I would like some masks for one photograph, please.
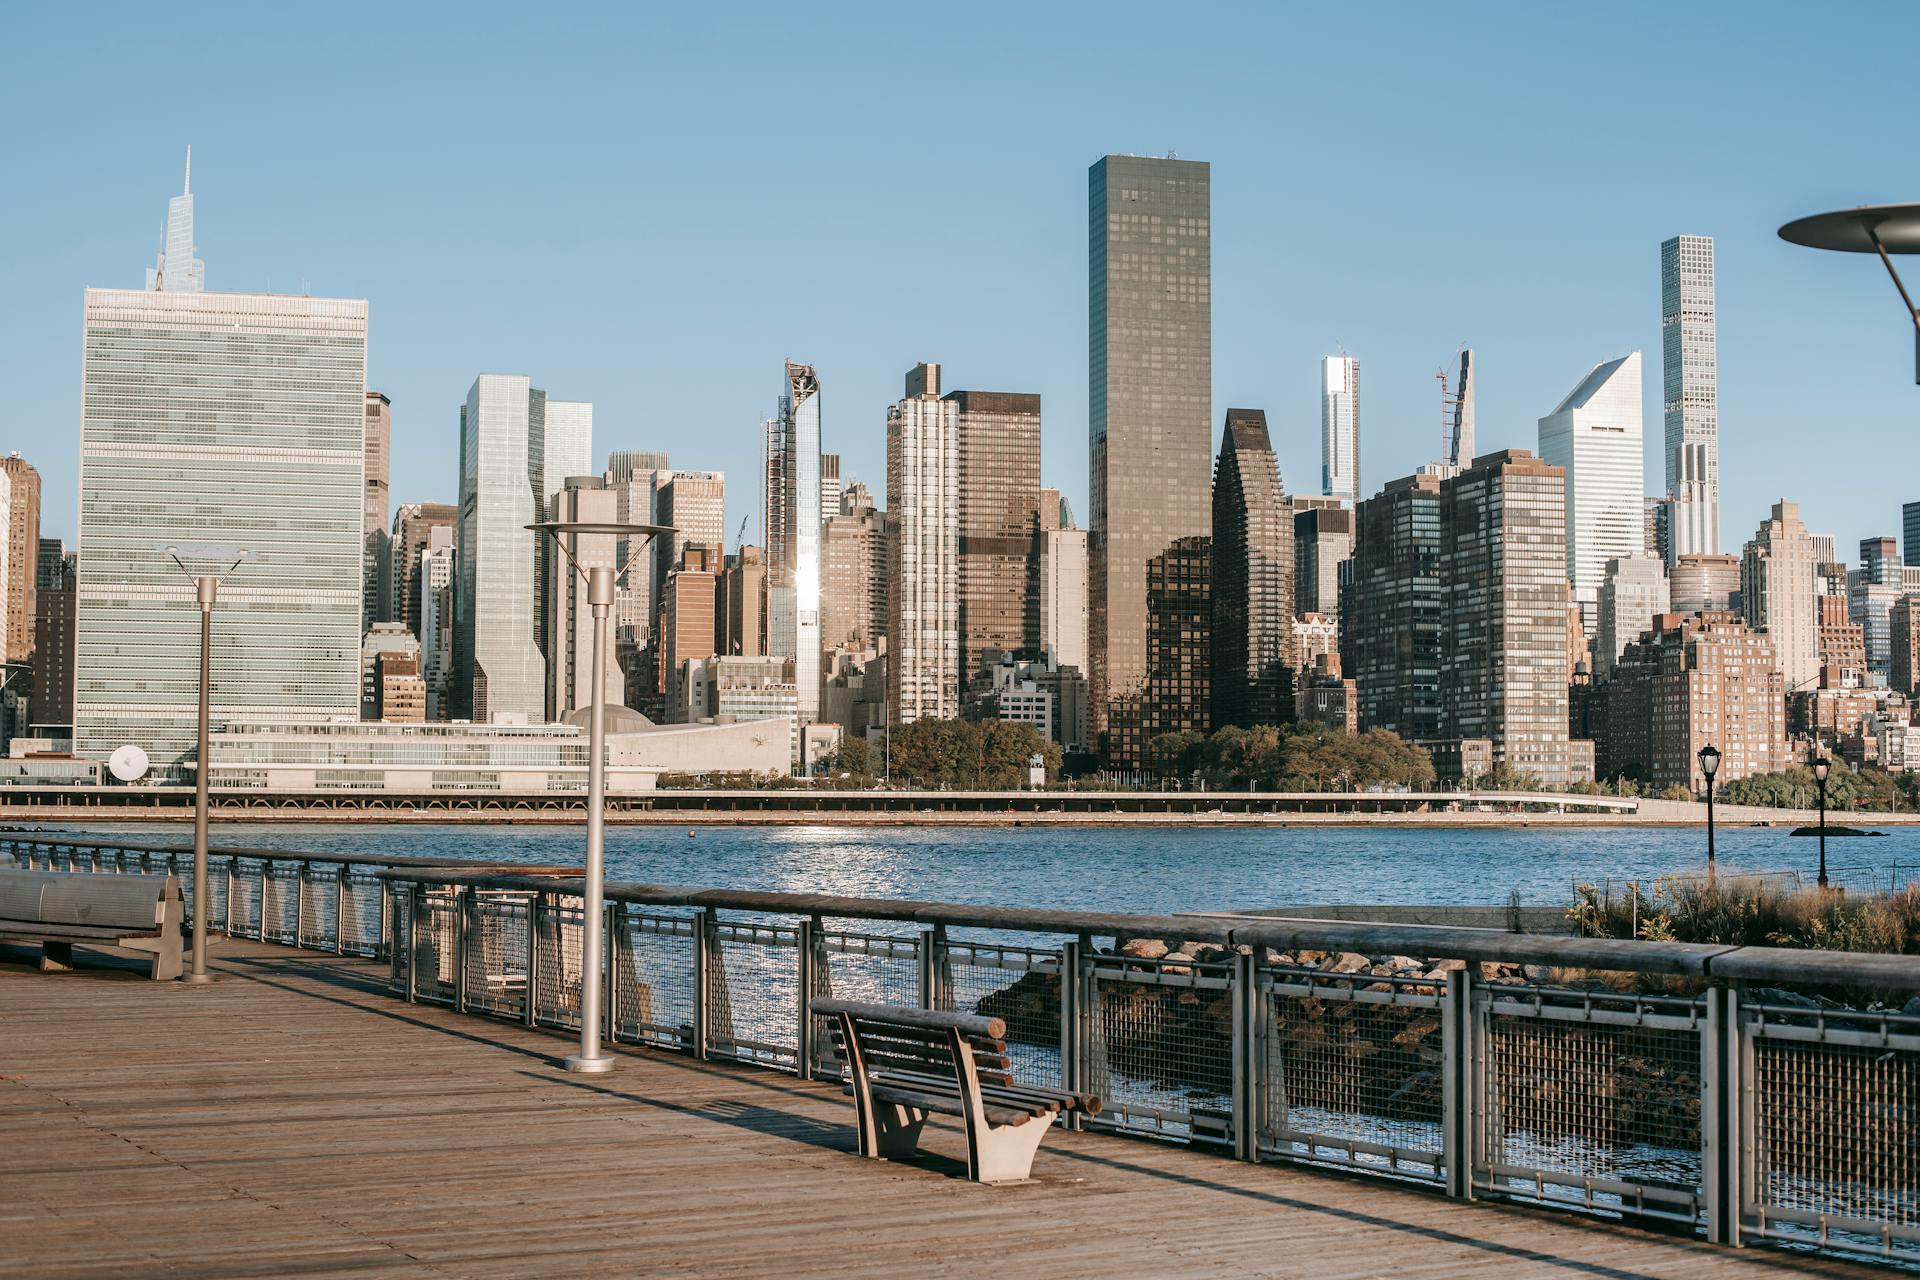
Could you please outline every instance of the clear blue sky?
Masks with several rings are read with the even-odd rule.
[[[71,539],[75,526],[81,288],[139,284],[192,142],[200,247],[210,287],[364,297],[371,301],[370,381],[395,402],[394,501],[454,498],[456,409],[477,371],[528,372],[554,395],[596,402],[596,448],[666,448],[677,465],[727,471],[731,528],[758,508],[758,422],[772,409],[787,356],[820,366],[827,447],[878,492],[884,485],[884,413],[916,359],[943,361],[950,385],[1044,395],[1044,477],[1086,508],[1086,167],[1104,152],[1177,153],[1214,166],[1214,433],[1228,405],[1266,409],[1289,490],[1319,486],[1317,359],[1340,345],[1363,360],[1363,475],[1368,491],[1436,456],[1440,429],[1434,372],[1464,342],[1477,349],[1480,445],[1536,447],[1536,424],[1596,361],[1635,347],[1646,352],[1648,490],[1660,490],[1658,242],[1677,232],[1712,234],[1719,249],[1723,549],[1736,550],[1777,496],[1799,499],[1810,526],[1843,540],[1897,531],[1900,502],[1916,497],[1912,331],[1876,261],[1790,248],[1773,231],[1793,215],[1860,203],[1920,199],[1911,81],[1920,14],[1909,4],[1856,5],[1828,15],[1788,5],[968,6],[679,6],[676,10],[383,6],[26,6],[10,14],[0,105],[6,129],[0,447],[23,451],[46,475],[46,531]]]

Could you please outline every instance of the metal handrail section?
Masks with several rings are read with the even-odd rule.
[[[1684,1224],[1723,1244],[1770,1241],[1920,1264],[1920,1008],[1897,1000],[1859,1009],[1826,997],[1845,990],[1920,992],[1920,958],[1517,935],[1492,930],[1203,916],[1143,916],[615,882],[607,886],[602,955],[584,958],[579,871],[301,851],[215,849],[209,911],[231,935],[385,959],[395,994],[538,1027],[578,1030],[586,982],[600,985],[605,1040],[818,1077],[839,1074],[828,1029],[807,1004],[823,994],[1002,1017],[1018,1079],[1102,1095],[1107,1107],[1074,1126],[1181,1142],[1245,1160],[1320,1166],[1437,1188],[1457,1198],[1520,1202],[1614,1218]],[[0,831],[0,856],[30,867],[109,873],[180,869],[189,849]],[[1167,955],[1117,944],[1135,937],[1181,944]]]

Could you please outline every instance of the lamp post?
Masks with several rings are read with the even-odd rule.
[[[210,758],[210,662],[211,616],[221,579],[253,555],[249,550],[220,544],[167,545],[161,549],[193,584],[200,613],[199,668],[193,852],[193,914],[191,928],[192,964],[181,980],[190,984],[203,985],[214,981],[207,968],[207,918],[209,914],[208,829]],[[188,560],[213,562],[228,561],[225,569],[212,573],[196,573],[186,565]]]
[[[1826,805],[1827,785],[1831,761],[1823,755],[1812,760],[1811,767],[1816,782],[1819,798],[1819,862],[1817,882],[1820,889],[1825,890],[1828,886],[1828,878],[1826,856]]]
[[[1920,312],[1893,265],[1890,254],[1920,254],[1920,204],[1867,206],[1808,216],[1782,226],[1778,233],[1782,239],[1802,246],[1834,251],[1877,254],[1894,284],[1916,329],[1916,382],[1920,382]]]
[[[589,715],[589,786],[581,936],[581,1031],[579,1052],[564,1059],[565,1070],[581,1073],[603,1073],[613,1069],[615,1057],[604,1052],[601,1045],[604,938],[605,685],[609,619],[618,579],[658,534],[674,532],[672,527],[614,522],[556,521],[533,523],[526,528],[552,536],[574,572],[586,582],[593,622],[591,692]],[[631,547],[626,565],[580,566],[568,535],[601,535],[629,539]]]
[[[1707,812],[1707,858],[1709,879],[1715,874],[1715,835],[1713,802],[1715,778],[1721,757],[1721,752],[1711,744],[1702,747],[1697,757],[1705,781]]]

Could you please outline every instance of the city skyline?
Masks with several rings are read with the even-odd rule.
[[[884,162],[827,149],[820,197],[770,223],[733,213],[695,237],[712,252],[732,248],[704,290],[693,294],[675,262],[649,276],[644,309],[715,316],[697,350],[652,339],[659,320],[635,315],[608,330],[581,253],[617,275],[625,251],[605,220],[618,199],[582,203],[563,233],[544,201],[524,220],[434,203],[431,231],[415,178],[383,174],[396,196],[377,219],[342,209],[326,189],[358,189],[369,157],[242,145],[251,127],[188,102],[166,105],[141,138],[89,146],[89,171],[51,163],[7,244],[34,247],[6,333],[25,366],[59,374],[25,380],[23,413],[55,433],[78,422],[70,331],[73,280],[135,288],[164,231],[155,202],[180,194],[183,148],[196,145],[197,257],[209,260],[213,287],[369,298],[375,318],[369,384],[394,399],[394,503],[454,499],[445,410],[480,368],[539,368],[597,406],[600,450],[666,448],[691,430],[712,448],[687,465],[752,475],[757,423],[770,406],[753,369],[803,350],[836,390],[821,447],[844,455],[843,475],[879,490],[890,385],[921,351],[940,350],[987,385],[1030,387],[1048,402],[1041,478],[1086,511],[1083,291],[1072,175],[1105,150],[1177,148],[1215,167],[1218,259],[1212,402],[1265,408],[1288,492],[1307,492],[1318,469],[1317,361],[1344,345],[1368,370],[1363,476],[1401,476],[1432,456],[1433,373],[1464,340],[1476,347],[1481,451],[1530,443],[1533,419],[1565,389],[1561,369],[1635,348],[1653,352],[1660,330],[1657,246],[1680,233],[1715,238],[1722,426],[1731,442],[1721,470],[1722,549],[1784,495],[1843,546],[1897,529],[1896,479],[1812,473],[1785,484],[1774,461],[1807,430],[1840,424],[1862,448],[1896,447],[1906,419],[1905,347],[1871,275],[1825,260],[1801,260],[1771,238],[1778,221],[1807,209],[1876,199],[1873,125],[1815,138],[1813,125],[1769,129],[1778,107],[1723,79],[1721,92],[1754,108],[1720,140],[1724,161],[1763,178],[1659,178],[1633,154],[1660,142],[1652,110],[1632,106],[1602,150],[1627,168],[1594,211],[1543,219],[1537,194],[1485,228],[1443,209],[1416,231],[1330,265],[1314,260],[1333,225],[1364,237],[1377,215],[1349,205],[1386,185],[1417,187],[1430,160],[1409,154],[1413,128],[1365,119],[1358,152],[1382,173],[1347,194],[1271,211],[1262,194],[1291,169],[1218,106],[1036,108],[1039,135],[991,154],[1020,196],[977,229],[959,215],[854,214],[861,191],[887,174]],[[989,324],[974,299],[874,339],[848,309],[878,310],[876,284],[906,237],[942,243],[950,269],[992,281],[1018,305],[1013,323]],[[831,239],[820,268],[836,287],[812,308],[779,303],[722,321],[767,250],[834,218],[859,222],[865,250]],[[1502,120],[1485,97],[1453,88],[1440,101],[1489,148],[1522,157],[1588,119],[1585,111],[1549,102],[1532,124]],[[77,450],[42,450],[48,534],[74,537]],[[725,123],[703,133],[706,155],[673,145],[663,181],[682,181],[748,140]],[[54,21],[30,19],[24,34],[49,52],[17,86],[52,72],[83,43]],[[1440,30],[1411,20],[1405,32],[1381,31],[1370,54],[1390,69]],[[1858,368],[1838,389],[1782,368],[1838,360]],[[500,277],[471,270],[475,261],[535,259],[542,270]],[[1509,33],[1512,48],[1545,47],[1547,21]],[[1630,52],[1626,36],[1604,35],[1580,60]],[[729,495],[729,531],[758,499],[742,485]],[[1757,68],[1784,56],[1723,32]],[[1251,116],[1269,120],[1301,91],[1276,89]],[[615,163],[582,180],[620,189],[632,179]],[[1532,274],[1548,244],[1558,262],[1549,288]],[[59,126],[25,140],[28,157],[65,135]],[[1658,379],[1648,378],[1647,421],[1660,422]],[[393,36],[404,51],[426,36],[402,23]],[[828,103],[802,111],[838,121],[845,106]],[[690,230],[649,216],[649,234]],[[1180,42],[1219,40],[1202,22]],[[1744,161],[1769,133],[1766,165]],[[1650,489],[1665,460],[1648,457]],[[1521,66],[1518,89],[1541,73]]]

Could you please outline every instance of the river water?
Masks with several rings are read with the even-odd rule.
[[[731,888],[814,892],[1043,908],[1153,913],[1341,903],[1504,904],[1513,891],[1528,905],[1566,904],[1575,883],[1638,880],[1704,870],[1705,834],[1700,828],[1635,827],[1470,829],[1385,827],[1258,829],[1067,827],[988,828],[824,826],[800,827],[609,827],[609,879]],[[212,844],[405,856],[444,856],[513,862],[578,864],[584,847],[584,827],[361,824],[215,824]],[[1722,873],[1797,871],[1812,881],[1818,843],[1781,828],[1734,827],[1717,832],[1717,852]],[[1864,889],[1866,867],[1883,887],[1898,863],[1904,880],[1920,876],[1920,828],[1893,827],[1884,838],[1829,838],[1829,860],[1837,881]],[[89,830],[102,837],[187,844],[190,829],[176,824],[106,824]]]

